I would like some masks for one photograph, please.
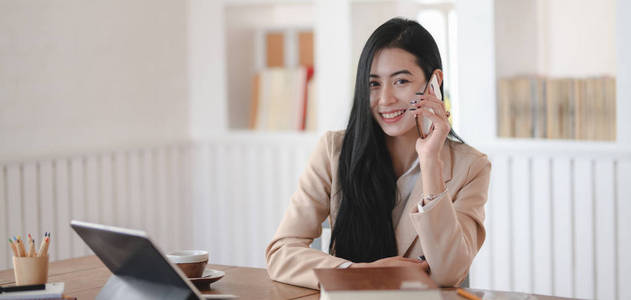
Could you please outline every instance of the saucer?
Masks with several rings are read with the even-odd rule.
[[[190,278],[188,279],[196,285],[208,285],[211,283],[219,280],[225,276],[225,272],[217,270],[209,269],[205,269],[201,277],[197,278]]]

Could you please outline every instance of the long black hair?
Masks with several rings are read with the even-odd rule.
[[[442,68],[441,57],[436,43],[430,33],[417,22],[394,17],[376,29],[366,42],[361,54],[357,71],[353,104],[344,137],[339,162],[338,175],[340,182],[341,203],[331,235],[330,252],[336,256],[355,262],[371,262],[378,259],[397,255],[397,250],[392,213],[397,196],[396,178],[390,154],[386,146],[385,134],[373,116],[370,108],[369,77],[373,58],[378,51],[387,48],[400,48],[414,55],[426,78],[429,79],[433,71]],[[463,142],[452,130],[449,135],[450,139]]]

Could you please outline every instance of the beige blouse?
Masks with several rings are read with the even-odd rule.
[[[487,197],[491,165],[486,156],[468,145],[447,141],[440,155],[443,163],[442,172],[447,190],[444,197],[434,200],[421,211],[415,209],[423,194],[421,173],[417,163],[397,181],[401,199],[393,211],[393,219],[395,226],[398,255],[415,258],[424,255],[432,270],[431,278],[441,286],[457,286],[466,276],[473,259],[485,240],[484,217],[484,207]],[[340,202],[339,196],[331,192],[340,190],[337,169],[344,132],[326,132],[320,140],[299,180],[298,188],[293,196],[275,235],[266,250],[268,273],[273,280],[311,288],[318,288],[317,280],[312,270],[316,268],[335,268],[349,261],[308,247],[321,233],[321,223],[328,217],[333,228]],[[404,194],[406,184],[400,182],[413,177],[414,186],[407,198]]]

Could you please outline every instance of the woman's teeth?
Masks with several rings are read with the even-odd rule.
[[[389,113],[382,113],[382,116],[385,118],[393,118],[398,116],[404,113],[405,110],[400,110],[400,111]]]

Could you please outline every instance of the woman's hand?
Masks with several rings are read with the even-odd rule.
[[[435,195],[445,191],[446,187],[445,188],[442,176],[442,169],[443,163],[440,158],[440,153],[447,137],[451,129],[451,126],[448,120],[449,114],[445,109],[444,104],[441,100],[437,98],[434,91],[430,87],[427,94],[420,96],[420,101],[413,101],[417,109],[412,112],[416,115],[420,115],[425,118],[429,118],[432,122],[431,128],[424,138],[417,138],[415,146],[419,159],[422,175],[422,180],[423,190],[425,194]]]
[[[418,138],[416,142],[416,150],[423,165],[423,159],[434,159],[439,157],[439,154],[451,129],[451,126],[448,120],[449,115],[445,108],[444,103],[436,97],[435,93],[430,87],[427,94],[420,96],[419,100],[414,104],[416,108],[413,112],[414,116],[419,116],[423,118],[427,118],[432,121],[432,125],[429,131],[424,138]]]
[[[381,259],[370,263],[355,263],[351,264],[350,268],[358,268],[381,267],[418,267],[427,273],[429,273],[429,266],[426,261],[422,261],[415,259],[407,258],[400,256],[395,256]]]

